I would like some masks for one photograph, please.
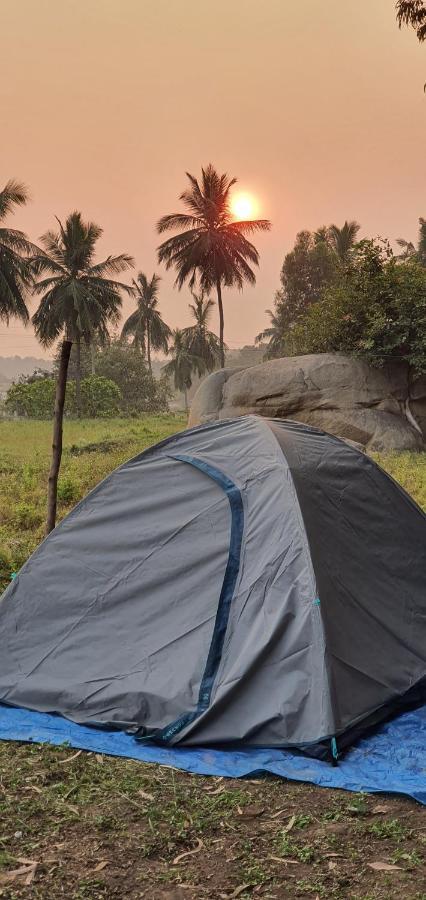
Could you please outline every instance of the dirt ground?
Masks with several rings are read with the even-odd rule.
[[[362,795],[294,783],[270,777],[247,780],[230,780],[189,775],[170,768],[53,747],[0,742],[0,897],[4,900],[125,898],[155,900],[230,900],[298,898],[329,898],[426,900],[426,817],[424,809],[411,800],[381,795]]]

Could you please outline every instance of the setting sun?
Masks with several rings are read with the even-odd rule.
[[[238,193],[233,196],[231,200],[231,210],[236,219],[241,220],[249,220],[255,218],[257,204],[252,196],[247,193]]]

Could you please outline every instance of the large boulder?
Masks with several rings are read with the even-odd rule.
[[[403,364],[389,364],[379,369],[370,367],[366,362],[339,354],[322,354],[279,359],[242,369],[223,369],[207,377],[201,384],[194,398],[189,419],[190,426],[227,418],[253,413],[269,417],[291,418],[320,428],[361,445],[369,450],[426,450],[426,377],[410,384],[408,367]]]

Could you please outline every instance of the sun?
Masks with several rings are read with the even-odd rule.
[[[256,207],[256,203],[252,195],[248,193],[236,193],[231,200],[231,211],[237,220],[249,220],[255,218]]]

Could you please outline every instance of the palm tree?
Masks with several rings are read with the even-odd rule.
[[[159,262],[165,262],[167,269],[174,267],[177,272],[176,284],[179,290],[188,279],[191,290],[198,276],[201,290],[208,295],[214,287],[217,293],[220,326],[219,337],[221,363],[224,367],[224,318],[222,296],[222,288],[235,286],[242,290],[245,281],[255,284],[255,275],[249,263],[258,266],[259,256],[255,246],[245,237],[256,231],[265,231],[271,227],[268,220],[234,221],[230,209],[230,191],[236,182],[235,178],[230,179],[227,174],[220,175],[210,163],[202,172],[201,183],[187,172],[190,187],[179,196],[188,212],[176,213],[162,217],[157,224],[157,229],[160,234],[170,230],[184,229],[179,233],[162,243],[158,249]]]
[[[172,333],[171,329],[163,320],[158,308],[158,295],[161,278],[154,273],[150,281],[144,273],[138,272],[137,280],[133,280],[133,288],[137,301],[137,308],[125,322],[122,331],[122,337],[134,336],[133,344],[136,348],[143,349],[146,354],[149,370],[152,375],[151,349],[160,350],[167,353],[169,339]]]
[[[193,373],[202,370],[203,362],[201,358],[193,354],[190,350],[184,334],[180,328],[173,331],[173,343],[168,352],[173,358],[161,369],[166,376],[173,379],[175,389],[184,393],[185,403],[185,410],[188,411],[188,401],[187,392],[191,387]]]
[[[188,304],[196,324],[183,329],[183,335],[188,347],[190,353],[202,361],[202,368],[197,372],[200,376],[207,372],[211,372],[220,364],[221,354],[219,340],[218,336],[208,328],[212,310],[216,304],[210,298],[204,299],[203,295],[197,295],[193,293],[193,303]]]
[[[332,224],[328,230],[330,243],[342,263],[345,264],[349,261],[351,254],[356,242],[356,238],[361,226],[355,220],[345,222],[342,228]]]
[[[403,252],[397,258],[405,260],[413,258],[416,254],[416,250],[415,246],[412,241],[407,241],[401,238],[397,238],[396,242]]]
[[[426,267],[426,219],[419,217],[419,228],[417,248],[412,241],[407,241],[401,238],[397,238],[396,242],[403,252],[399,256],[398,258],[405,261],[408,260],[414,260],[424,267]]]
[[[322,243],[329,244],[330,240],[329,228],[326,226],[322,226],[315,231],[313,236],[315,245],[322,244]]]
[[[422,266],[426,268],[426,219],[419,217],[419,233],[417,251],[417,256],[419,261]]]
[[[404,24],[411,26],[415,29],[418,38],[421,43],[426,39],[426,6],[424,0],[397,0],[396,7],[397,15],[397,19],[400,27]]]
[[[281,357],[285,355],[284,344],[284,325],[278,314],[274,314],[269,308],[265,311],[270,316],[271,323],[269,327],[265,329],[255,337],[255,344],[261,344],[268,341],[268,348],[265,356],[270,359]]]
[[[105,340],[108,333],[108,324],[118,322],[122,290],[131,293],[131,287],[116,281],[112,277],[134,265],[132,258],[126,254],[108,257],[101,263],[94,263],[96,244],[103,231],[97,224],[83,222],[81,213],[75,212],[68,217],[64,226],[58,220],[59,232],[49,231],[40,238],[44,249],[31,260],[36,276],[44,276],[34,284],[35,293],[41,295],[40,304],[32,319],[37,336],[44,347],[50,347],[62,335],[62,347],[56,388],[52,460],[49,476],[47,525],[46,534],[55,526],[57,485],[62,449],[63,412],[66,388],[68,365],[72,343],[76,343],[77,357],[76,400],[80,392],[80,351],[82,338],[89,344],[96,335]]]
[[[36,252],[37,248],[29,242],[23,232],[2,225],[3,220],[13,211],[14,207],[24,205],[28,199],[28,193],[26,187],[11,178],[0,192],[0,319],[9,324],[10,318],[15,316],[25,324],[30,320],[25,300],[25,294],[31,282],[31,267],[28,257]]]

